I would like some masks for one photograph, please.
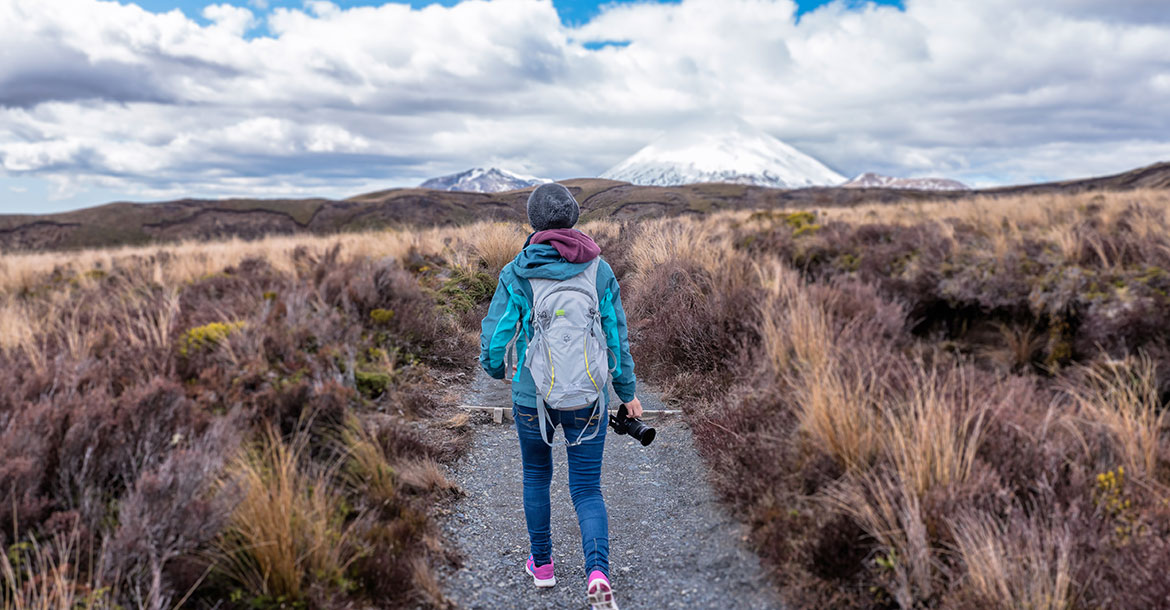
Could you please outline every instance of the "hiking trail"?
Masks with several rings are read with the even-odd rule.
[[[645,421],[659,430],[652,445],[644,448],[636,440],[607,431],[601,485],[610,521],[610,570],[617,601],[623,610],[645,608],[782,608],[782,604],[754,554],[745,543],[746,529],[734,520],[716,498],[706,479],[706,468],[693,447],[690,430],[681,416],[647,417]],[[530,552],[522,505],[522,470],[519,444],[511,418],[497,425],[485,411],[473,414],[473,442],[467,454],[452,466],[452,477],[467,492],[441,521],[445,537],[465,558],[461,569],[445,567],[439,573],[442,590],[461,608],[586,608],[585,581],[579,529],[568,489],[565,447],[554,448],[554,473],[551,491],[553,555],[558,585],[550,589],[537,589],[522,567]],[[476,377],[464,395],[463,404],[511,409],[510,386],[476,369]],[[645,410],[664,409],[656,393],[639,384],[639,395]]]

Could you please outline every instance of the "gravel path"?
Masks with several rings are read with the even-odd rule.
[[[626,436],[607,433],[602,487],[610,518],[611,576],[617,599],[623,610],[642,608],[782,608],[755,555],[743,545],[745,532],[718,503],[705,480],[706,470],[692,445],[690,430],[679,417],[646,419],[659,430],[656,439],[648,449]],[[444,591],[462,608],[585,608],[583,561],[578,524],[568,493],[565,448],[554,449],[554,479],[552,485],[552,536],[558,583],[553,589],[536,589],[522,567],[529,551],[522,507],[522,468],[518,441],[511,421],[493,425],[488,414],[474,416],[474,442],[468,454],[454,466],[453,476],[467,493],[442,522],[447,541],[456,545],[466,559],[461,570],[446,569],[440,576]],[[510,387],[479,372],[464,400],[464,404],[510,407]],[[645,409],[664,409],[654,393],[639,393]]]

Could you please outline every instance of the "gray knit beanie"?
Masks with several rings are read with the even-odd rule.
[[[579,217],[579,205],[567,188],[560,184],[554,183],[547,183],[539,186],[531,193],[527,201],[527,212],[530,223],[535,231],[562,228],[572,228],[576,223]]]

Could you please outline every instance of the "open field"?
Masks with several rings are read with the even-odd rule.
[[[1125,192],[1007,196],[811,210],[776,208],[585,224],[621,280],[639,374],[654,380],[684,410],[718,493],[751,529],[753,542],[792,607],[1156,608],[1170,601],[1170,452],[1164,410],[1170,391],[1170,193],[1162,189]],[[522,244],[520,225],[479,224],[417,231],[375,231],[58,253],[5,254],[0,260],[0,377],[0,536],[9,553],[0,560],[0,608],[40,607],[46,599],[82,607],[243,607],[447,604],[427,567],[452,560],[434,524],[434,506],[457,493],[440,466],[466,450],[467,423],[448,410],[473,365],[478,319],[500,268]]]
[[[0,215],[0,252],[161,244],[190,240],[254,239],[270,235],[317,235],[424,226],[454,226],[483,221],[524,222],[528,189],[498,193],[453,192],[414,188],[397,188],[358,195],[343,200],[313,199],[289,200],[269,199],[183,200],[155,203],[113,203],[69,212],[41,215]],[[829,188],[777,189],[735,184],[697,184],[669,187],[640,186],[610,180],[586,178],[563,181],[581,204],[583,220],[626,220],[685,215],[703,215],[718,211],[786,208],[815,209],[850,207],[870,203],[917,202],[939,200],[961,201],[984,195],[1056,195],[1106,191],[1170,188],[1170,163],[1161,163],[1112,176],[971,191],[944,192],[886,189]]]

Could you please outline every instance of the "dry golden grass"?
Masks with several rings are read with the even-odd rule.
[[[834,323],[824,305],[813,300],[796,271],[776,262],[755,267],[765,290],[765,298],[760,308],[759,319],[762,349],[771,374],[788,376],[797,396],[796,402],[801,429],[813,444],[830,454],[848,469],[864,468],[871,464],[879,448],[881,421],[878,413],[883,400],[884,388],[872,371],[842,365],[838,358]]]
[[[1038,610],[1061,610],[1072,607],[1071,536],[1066,528],[1050,523],[1039,515],[1024,523],[1022,532],[1012,532],[1001,522],[985,514],[970,514],[956,519],[952,525],[958,556],[966,570],[963,582],[983,602],[998,608],[1024,608]]]
[[[763,348],[774,373],[781,373],[796,365],[808,370],[818,370],[828,365],[834,339],[829,323],[829,315],[821,305],[814,303],[803,286],[803,282],[796,271],[775,261],[768,264],[755,266],[759,279],[765,289],[766,300],[761,304],[760,313]]]
[[[494,269],[517,253],[524,237],[522,226],[499,223],[481,223],[453,228],[437,228],[413,231],[376,231],[328,236],[275,236],[253,241],[234,239],[206,242],[185,242],[162,246],[128,247],[67,252],[0,254],[0,350],[25,352],[39,369],[45,366],[41,341],[49,329],[67,326],[67,346],[72,353],[84,352],[105,329],[84,326],[68,289],[44,290],[45,282],[56,273],[66,287],[73,281],[81,288],[94,283],[113,269],[122,269],[135,278],[122,302],[121,323],[114,331],[122,339],[149,346],[165,346],[169,341],[178,309],[177,292],[184,284],[215,274],[248,259],[262,258],[280,272],[293,272],[296,268],[294,253],[300,250],[321,255],[337,247],[343,261],[358,258],[392,258],[404,261],[412,250],[422,255],[444,257],[455,265],[474,270],[480,257]],[[163,307],[142,308],[141,294],[134,292],[139,284],[161,286],[167,292]],[[40,308],[29,308],[18,295],[25,291],[44,294]]]
[[[801,430],[807,434],[812,444],[836,458],[842,465],[851,470],[865,469],[870,466],[882,443],[879,409],[882,399],[881,387],[873,372],[841,367],[834,362],[815,368],[800,368],[794,383],[799,412]]]
[[[689,217],[677,218],[667,218],[644,221],[642,231],[630,251],[630,258],[636,273],[644,273],[669,261],[683,261],[695,263],[699,268],[713,275],[721,274],[728,266],[728,259],[736,254],[733,250],[725,222],[726,216],[717,215],[698,220]]]
[[[158,284],[173,286],[213,274],[250,258],[264,258],[280,272],[292,272],[295,268],[293,253],[299,248],[320,253],[339,246],[344,258],[391,258],[403,260],[412,249],[423,255],[457,255],[466,252],[490,251],[496,241],[501,244],[492,254],[494,262],[504,255],[498,250],[514,247],[517,253],[526,233],[520,225],[503,223],[477,223],[458,227],[357,232],[326,236],[310,235],[272,236],[256,240],[231,239],[211,241],[189,241],[163,245],[93,249],[71,252],[0,253],[0,293],[31,289],[54,271],[72,272],[78,282],[95,282],[99,276],[84,274],[91,270],[106,271],[132,263],[148,262],[147,278]],[[519,236],[519,242],[508,241],[513,236]]]
[[[621,229],[621,223],[610,220],[595,220],[580,224],[578,227],[581,231],[595,238],[614,238],[619,236]]]
[[[1024,195],[984,196],[958,201],[944,200],[888,204],[877,203],[847,208],[828,208],[819,211],[820,218],[850,222],[875,222],[895,224],[913,224],[944,219],[953,219],[969,223],[986,234],[1038,230],[1059,227],[1063,229],[1073,228],[1078,219],[1078,212],[1092,205],[1098,208],[1106,224],[1112,224],[1120,214],[1136,203],[1143,203],[1163,210],[1160,222],[1170,221],[1170,193],[1164,190],[1147,189],[1121,192],[1103,192],[1068,195]]]
[[[1000,344],[990,347],[984,347],[979,350],[980,354],[1007,372],[1019,372],[1024,371],[1038,359],[1047,342],[1048,338],[1031,326],[1013,326],[997,322],[1000,340]]]
[[[38,321],[34,319],[31,309],[25,304],[9,296],[5,296],[0,304],[0,349],[9,350],[21,349],[31,354],[37,352]]]
[[[347,456],[347,462],[342,470],[342,475],[348,485],[356,489],[365,489],[370,497],[385,504],[392,502],[396,495],[396,472],[391,466],[385,452],[374,431],[369,424],[354,416],[349,416],[340,434],[340,447]]]
[[[918,607],[917,601],[928,599],[933,594],[939,563],[935,550],[931,547],[922,513],[920,496],[903,479],[872,473],[863,473],[828,488],[824,496],[829,506],[850,516],[876,541],[885,553],[875,559],[879,566],[892,572],[895,585],[892,593],[901,608]]]
[[[234,460],[228,468],[225,486],[238,485],[243,497],[232,514],[227,527],[216,542],[218,570],[255,594],[296,600],[301,599],[312,581],[331,583],[342,578],[346,569],[359,555],[351,536],[352,522],[347,524],[343,496],[333,483],[333,471],[307,468],[308,433],[299,434],[288,444],[272,428],[260,441]]]
[[[489,273],[493,275],[498,275],[501,269],[518,254],[523,245],[527,232],[524,226],[514,223],[497,222],[481,224],[478,230],[469,235],[470,248],[475,254],[486,266]]]
[[[399,466],[399,477],[404,487],[423,492],[436,492],[459,493],[460,488],[457,484],[448,479],[442,467],[433,460],[426,459],[409,461]]]
[[[115,607],[110,592],[87,582],[79,567],[82,563],[80,535],[75,527],[70,532],[56,535],[49,543],[43,544],[35,540],[12,546],[0,554],[0,610],[97,610]]]
[[[1099,240],[1091,236],[1086,240],[1081,237],[1084,210],[1094,209],[1105,226],[1114,227],[1122,214],[1135,214],[1135,204],[1141,208],[1127,225],[1127,230],[1135,231],[1141,237],[1156,237],[1153,233],[1170,223],[1170,191],[1149,189],[1120,192],[1105,192],[1070,195],[1038,195],[986,196],[960,201],[938,201],[863,205],[851,208],[831,208],[817,211],[821,221],[835,220],[853,223],[873,222],[904,225],[935,223],[943,233],[953,236],[952,221],[969,224],[987,239],[989,247],[1000,262],[1026,235],[1054,244],[1066,260],[1081,260],[1087,248],[1097,257],[1103,269],[1116,270],[1119,264]],[[1153,244],[1161,240],[1149,239]]]
[[[883,412],[887,423],[880,435],[886,453],[903,483],[920,496],[933,488],[966,481],[970,476],[981,440],[985,412],[981,407],[954,404],[947,396],[965,396],[971,391],[961,371],[943,381],[935,372],[918,372],[906,399],[886,404]]]
[[[1153,477],[1157,471],[1159,447],[1166,426],[1166,412],[1159,398],[1155,366],[1148,358],[1142,357],[1113,362],[1086,370],[1087,382],[1071,389],[1084,423],[1090,431],[1099,431],[1107,435],[1125,467],[1133,473],[1139,473]]]

